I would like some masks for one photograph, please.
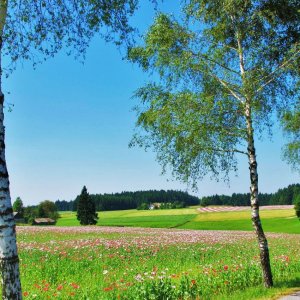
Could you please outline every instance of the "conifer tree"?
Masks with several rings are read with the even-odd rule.
[[[84,186],[80,195],[77,207],[77,218],[80,222],[81,225],[94,225],[96,224],[98,219],[98,215],[96,211],[95,205],[89,194],[88,194],[86,186]]]
[[[294,205],[296,215],[299,219],[300,221],[300,195],[298,195],[295,200],[294,203],[295,203],[295,207]]]

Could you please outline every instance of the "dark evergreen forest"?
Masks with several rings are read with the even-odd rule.
[[[190,195],[186,192],[170,190],[166,191],[162,190],[159,191],[155,190],[150,190],[148,191],[124,192],[119,193],[107,194],[90,194],[90,196],[93,200],[96,206],[96,211],[104,211],[119,210],[134,209],[139,208],[142,204],[159,203],[179,203],[183,206],[199,205],[199,198],[194,196]],[[59,211],[76,211],[79,197],[78,195],[73,201],[57,200],[55,203]]]
[[[268,194],[269,193],[260,193],[259,196],[260,205],[292,205],[296,199],[297,195],[300,195],[300,184],[292,184],[285,188],[279,189],[277,192]],[[200,198],[200,203],[202,206],[215,205],[244,206],[250,206],[250,193],[234,193],[230,196],[226,195],[214,195]]]
[[[151,190],[148,191],[125,192],[109,194],[92,194],[90,195],[96,206],[97,211],[123,210],[130,209],[136,209],[142,206],[142,204],[159,203],[180,203],[182,207],[201,204],[202,206],[215,205],[244,206],[250,206],[250,193],[233,193],[231,196],[227,195],[215,195],[203,197],[200,199],[194,196],[190,195],[186,192],[169,190],[168,191],[160,190],[161,191]],[[281,189],[274,193],[259,193],[260,205],[291,205],[300,193],[300,184],[293,184]],[[73,201],[57,200],[55,203],[59,211],[76,211],[79,197],[78,195]]]

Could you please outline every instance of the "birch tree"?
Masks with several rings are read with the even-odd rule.
[[[2,91],[1,79],[4,74],[13,70],[19,60],[32,60],[34,65],[54,55],[62,49],[66,49],[68,54],[83,58],[90,41],[96,34],[109,41],[113,41],[118,45],[127,38],[134,30],[129,24],[128,19],[134,12],[137,6],[137,0],[118,0],[114,1],[92,0],[38,0],[34,1],[26,0],[0,0],[0,57],[5,57],[6,67],[0,59],[0,258],[2,281],[2,299],[17,300],[22,298],[19,270],[19,262],[16,244],[16,234],[10,195],[8,174],[6,165],[5,152],[4,105],[4,95]]]
[[[136,91],[135,96],[141,100],[137,108],[137,131],[130,145],[152,147],[157,154],[158,161],[162,164],[163,172],[169,167],[176,178],[196,185],[197,181],[207,175],[217,179],[229,180],[229,173],[237,169],[237,155],[242,155],[247,158],[249,166],[252,223],[258,242],[264,286],[269,287],[273,285],[268,243],[262,227],[259,211],[257,162],[255,144],[255,140],[271,130],[275,117],[295,103],[298,74],[300,58],[299,53],[299,6],[296,1],[204,0],[182,1],[182,12],[177,19],[173,15],[159,14],[145,36],[142,45],[131,49],[127,55],[130,60],[137,63],[145,70],[155,74],[158,79],[150,82]]]

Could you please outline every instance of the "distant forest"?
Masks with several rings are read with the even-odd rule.
[[[234,193],[230,196],[226,195],[213,195],[200,198],[190,195],[186,192],[170,190],[166,191],[149,190],[149,191],[126,192],[109,194],[91,194],[90,196],[95,203],[97,211],[125,210],[128,209],[136,209],[140,207],[144,204],[157,203],[180,203],[182,207],[202,204],[202,206],[215,205],[242,206],[250,206],[250,193]],[[296,196],[300,194],[300,184],[292,184],[285,188],[280,189],[275,193],[259,193],[260,205],[290,205],[294,203]],[[78,195],[74,201],[57,200],[55,203],[59,211],[76,211],[77,209]]]
[[[259,196],[260,205],[293,205],[296,196],[300,194],[300,184],[292,184],[285,188],[280,189],[275,193],[267,194],[269,193],[260,193]],[[243,206],[250,206],[250,193],[243,194],[241,193],[234,193],[230,196],[226,195],[216,195],[203,197],[200,199],[200,203],[202,206],[215,205]]]
[[[93,200],[96,206],[96,211],[107,211],[118,210],[135,209],[139,208],[142,204],[159,203],[180,203],[182,207],[194,205],[199,205],[199,198],[194,196],[190,195],[186,192],[170,190],[166,191],[162,190],[159,191],[155,190],[151,190],[147,191],[125,192],[118,193],[108,194],[90,194],[90,196]],[[76,211],[79,197],[78,195],[74,201],[57,200],[55,203],[59,211]]]

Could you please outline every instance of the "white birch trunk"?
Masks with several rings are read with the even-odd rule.
[[[17,300],[22,299],[22,295],[19,272],[19,262],[17,250],[15,224],[10,196],[8,172],[7,172],[5,156],[5,145],[4,141],[5,133],[4,134],[5,129],[3,123],[4,119],[3,106],[4,97],[0,89],[0,258],[2,291],[2,300]]]
[[[247,125],[248,147],[248,153],[250,176],[250,180],[251,184],[250,189],[250,197],[252,213],[252,224],[255,230],[256,236],[257,236],[260,254],[260,260],[262,268],[263,280],[265,287],[273,287],[273,282],[272,273],[270,263],[268,242],[264,233],[261,222],[259,212],[258,184],[258,177],[257,168],[256,153],[254,143],[253,130],[250,105],[246,102],[246,121]]]
[[[2,45],[2,37],[7,11],[7,0],[1,0],[0,3],[0,260],[1,272],[2,294],[2,300],[18,300],[22,299],[21,287],[19,269],[19,261],[17,249],[15,224],[11,202],[9,186],[9,180],[6,163],[5,154],[5,138],[4,115],[4,96],[2,92],[2,86],[1,82],[2,76],[1,53]]]
[[[270,264],[269,251],[267,239],[264,233],[261,222],[259,212],[258,184],[258,177],[257,166],[256,153],[254,141],[254,131],[252,123],[251,100],[251,96],[247,96],[247,86],[245,78],[246,74],[242,42],[239,33],[238,28],[236,32],[239,60],[241,77],[244,91],[245,91],[244,100],[245,112],[247,135],[247,140],[248,148],[247,146],[250,175],[250,198],[252,214],[252,224],[255,231],[258,242],[260,255],[260,260],[262,269],[263,277],[263,282],[266,287],[273,287],[273,280],[271,268]]]

